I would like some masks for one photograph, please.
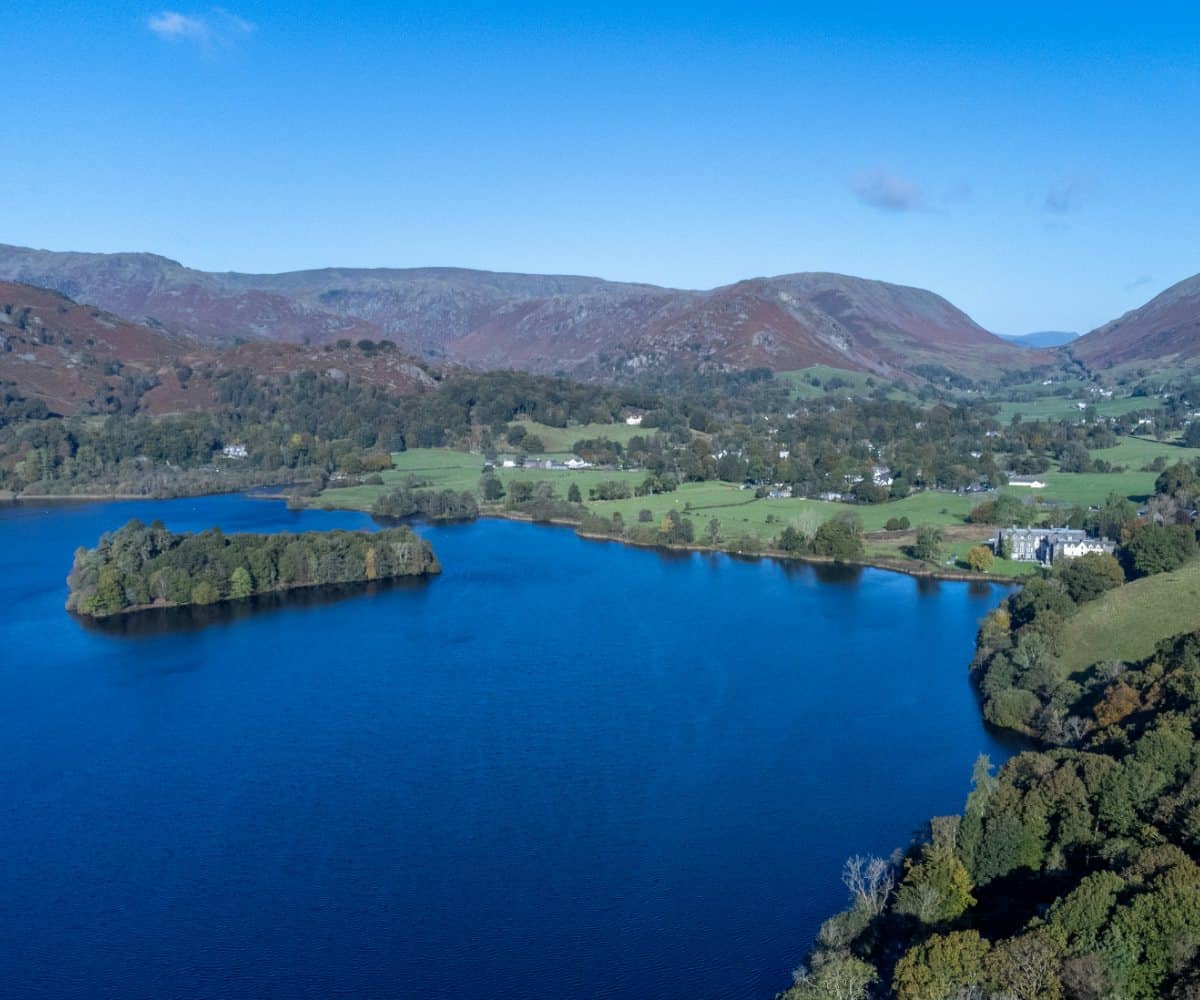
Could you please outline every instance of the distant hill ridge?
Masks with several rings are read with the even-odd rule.
[[[1031,348],[1052,348],[1066,345],[1081,336],[1077,332],[1061,331],[1039,331],[1021,335],[1003,334],[998,335],[1004,339],[1019,346]]]
[[[202,272],[152,253],[65,253],[0,245],[0,278],[49,288],[136,322],[211,341],[226,342],[237,338],[320,344],[346,339],[390,339],[414,355],[481,368],[513,368],[583,377],[617,377],[645,371],[714,370],[760,367],[786,371],[821,364],[893,377],[933,375],[944,372],[975,376],[999,370],[1024,370],[1052,362],[1052,355],[1017,347],[988,332],[945,299],[922,289],[836,274],[806,273],[751,279],[703,292],[577,276],[511,274],[452,268],[384,269],[329,268],[270,275]]]

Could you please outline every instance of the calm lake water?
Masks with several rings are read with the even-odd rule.
[[[983,727],[966,671],[977,621],[1004,596],[995,586],[923,582],[879,571],[836,571],[645,551],[580,540],[568,531],[494,521],[426,529],[446,570],[438,580],[335,600],[290,602],[255,614],[214,614],[206,625],[114,631],[86,627],[62,611],[72,551],[135,515],[180,530],[264,531],[373,526],[364,514],[287,511],[281,503],[237,496],[172,501],[0,506],[0,992],[9,997],[456,997],[767,998],[786,985],[821,920],[844,903],[838,868],[850,852],[890,852],[928,816],[960,809],[976,754],[1006,755]]]

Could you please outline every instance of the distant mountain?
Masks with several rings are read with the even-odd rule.
[[[1070,345],[1070,353],[1092,369],[1101,369],[1126,365],[1151,365],[1162,367],[1177,364],[1200,364],[1200,275],[1195,275],[1169,288],[1144,305],[1085,335]]]
[[[971,376],[1050,363],[1052,357],[1023,350],[989,333],[947,301],[925,290],[833,274],[810,273],[753,279],[707,291],[679,290],[586,277],[495,273],[448,268],[396,269],[328,269],[269,275],[201,272],[155,255],[60,253],[0,245],[0,277],[52,288],[130,319],[215,342],[242,338],[320,344],[345,339],[389,339],[418,356],[485,368],[513,368],[586,377],[617,377],[647,370],[713,370],[762,366],[784,371],[822,363],[896,378],[950,371]]]
[[[1077,332],[1059,331],[1040,331],[1021,335],[1013,335],[999,334],[1003,339],[1022,347],[1039,349],[1054,348],[1069,344],[1080,336]]]
[[[80,305],[58,292],[18,283],[0,281],[0,384],[11,383],[22,397],[42,401],[50,411],[66,415],[131,411],[161,413],[210,408],[217,403],[217,376],[234,369],[248,369],[259,375],[280,375],[307,369],[334,380],[350,376],[402,392],[432,382],[432,377],[411,359],[399,353],[254,342],[219,348],[193,337],[132,322],[90,305]]]

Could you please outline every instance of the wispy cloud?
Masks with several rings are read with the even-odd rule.
[[[1147,274],[1142,274],[1133,279],[1124,286],[1126,291],[1132,291],[1151,284],[1153,280],[1152,276]]]
[[[1065,214],[1077,211],[1083,207],[1089,193],[1089,186],[1083,181],[1076,179],[1071,179],[1052,184],[1046,193],[1042,206],[1044,211],[1054,214]]]
[[[850,183],[850,189],[860,203],[879,210],[896,213],[913,211],[923,207],[924,201],[920,188],[905,178],[896,174],[883,171],[876,171],[857,175]]]
[[[172,10],[163,10],[147,19],[146,26],[156,37],[171,43],[191,43],[203,49],[228,48],[253,33],[256,27],[253,23],[222,8],[214,8],[205,14],[187,14]]]

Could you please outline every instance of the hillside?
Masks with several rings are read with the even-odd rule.
[[[213,402],[211,387],[178,375],[210,356],[205,348],[188,338],[132,323],[92,306],[80,305],[59,293],[20,284],[0,282],[0,382],[14,383],[23,396],[41,400],[51,411],[64,414],[117,412],[140,406],[152,412],[204,407]]]
[[[1200,360],[1200,275],[1196,275],[1169,288],[1142,306],[1091,332],[1069,345],[1070,354],[1094,370],[1131,365],[1165,367],[1178,364],[1193,364]]]
[[[0,282],[0,383],[12,383],[25,398],[41,400],[50,411],[67,415],[141,411],[154,414],[211,408],[217,401],[215,376],[234,369],[247,369],[259,376],[282,376],[307,369],[332,380],[352,378],[401,393],[433,382],[433,377],[411,358],[395,350],[365,350],[356,344],[315,346],[255,342],[219,347],[189,336],[131,322],[93,306],[78,304],[60,293],[17,283]]]
[[[1110,591],[1098,599],[1082,606],[1065,624],[1062,638],[1063,664],[1068,671],[1074,671],[1107,660],[1139,661],[1152,654],[1160,641],[1176,634],[1200,629],[1200,562],[1192,561],[1177,571],[1146,577]]]
[[[327,269],[271,275],[201,272],[156,255],[62,253],[0,245],[0,277],[52,288],[79,300],[93,302],[121,316],[212,341],[252,339],[321,344],[343,339],[388,339],[418,356],[486,369],[514,367],[541,373],[563,372],[582,377],[612,377],[648,371],[689,371],[767,366],[781,371],[821,364],[900,377],[953,373],[973,376],[1003,370],[1024,370],[1052,362],[1050,354],[1022,350],[987,332],[950,303],[929,291],[840,275],[815,273],[751,279],[708,291],[681,290],[583,277],[493,273],[450,268],[394,269]]]

